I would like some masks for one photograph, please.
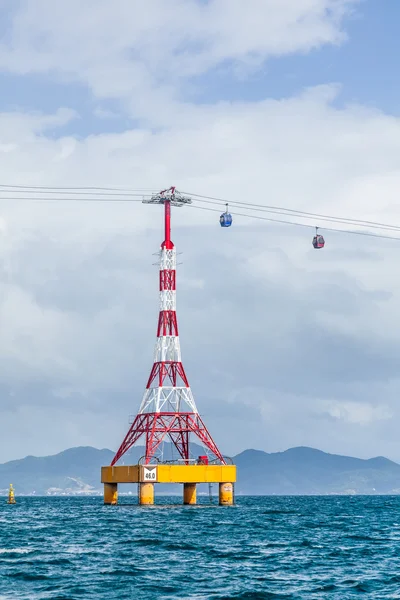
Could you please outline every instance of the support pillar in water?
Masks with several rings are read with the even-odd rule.
[[[233,484],[231,483],[220,483],[219,486],[219,503],[222,507],[223,506],[233,505]]]
[[[103,466],[101,470],[101,481],[104,486],[104,503],[110,505],[118,503],[117,485],[124,484],[137,484],[138,505],[153,505],[155,501],[155,494],[154,485],[173,483],[183,485],[183,505],[197,505],[197,485],[214,483],[219,485],[219,504],[222,506],[235,504],[234,482],[236,482],[236,466],[232,464],[208,464],[202,461],[196,464],[172,464],[166,463],[107,466]]]
[[[152,483],[140,483],[139,486],[139,504],[142,505],[153,505],[154,503],[154,484]]]
[[[196,483],[184,483],[183,486],[183,503],[186,505],[195,505],[196,503]]]
[[[115,483],[104,483],[104,504],[111,505],[116,505],[118,502],[118,485]]]

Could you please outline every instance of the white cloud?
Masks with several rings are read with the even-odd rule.
[[[336,419],[345,421],[361,425],[365,425],[373,423],[379,420],[386,420],[393,417],[393,413],[388,406],[382,405],[377,405],[373,406],[366,403],[362,404],[354,402],[339,402],[335,401],[327,404],[326,409],[329,415]]]
[[[355,109],[337,110],[330,104],[332,89],[321,88],[290,99],[227,107],[192,108],[192,126],[154,134],[143,129],[79,139],[70,138],[52,139],[42,134],[36,123],[14,115],[18,128],[6,130],[18,149],[3,159],[8,182],[92,185],[97,184],[156,187],[177,183],[181,188],[262,203],[280,204],[306,209],[396,220],[396,209],[382,200],[393,196],[394,174],[397,121],[384,114]],[[12,287],[6,287],[3,317],[8,337],[2,351],[7,355],[23,352],[16,363],[19,376],[34,369],[40,378],[47,367],[64,382],[74,369],[80,372],[75,385],[100,386],[106,373],[114,382],[128,373],[120,369],[112,373],[96,366],[109,364],[110,356],[122,342],[112,332],[116,318],[138,328],[143,303],[151,302],[151,289],[156,290],[156,279],[150,268],[151,256],[160,240],[162,215],[158,209],[137,204],[95,205],[2,202],[2,216],[7,226],[2,238],[3,258],[8,260]],[[221,314],[219,307],[209,320],[203,306],[211,310],[214,300],[223,304],[237,334],[231,341],[229,331],[220,331],[238,357],[251,355],[260,343],[264,353],[270,347],[292,348],[295,331],[302,325],[307,307],[312,311],[312,326],[333,334],[340,332],[350,339],[396,341],[397,294],[395,242],[386,242],[384,251],[379,241],[327,234],[327,247],[320,255],[311,250],[311,232],[255,222],[245,230],[246,220],[236,217],[233,229],[220,232],[217,214],[190,209],[174,212],[174,224],[206,227],[210,267],[199,273],[198,264],[203,261],[202,234],[193,232],[194,248],[182,229],[174,230],[179,250],[185,251],[182,277],[201,282],[204,321],[200,335],[208,341]],[[52,277],[56,277],[65,296],[82,283],[77,273],[84,273],[91,286],[102,280],[101,261],[128,236],[107,274],[115,283],[123,305],[118,316],[110,316],[93,298],[89,317],[74,314],[89,296],[89,287],[83,287],[74,309],[60,308],[61,296],[49,303]],[[239,293],[245,275],[259,286],[250,293],[259,295],[259,306],[249,313]],[[372,164],[377,164],[380,187],[364,201],[362,213],[358,205],[359,189],[363,190],[364,179],[373,180]],[[151,360],[153,313],[150,306],[148,328],[138,344],[150,348],[146,357]],[[189,327],[183,341],[186,359],[202,364],[202,354],[194,359]],[[266,298],[271,284],[282,298],[270,313]],[[196,308],[179,301],[179,308],[189,323]],[[213,290],[213,279],[222,277],[228,299],[222,298],[222,290]],[[125,282],[137,283],[139,277],[144,284],[130,297]],[[364,260],[361,251],[376,252],[384,261]],[[17,345],[21,333],[31,331],[29,344]],[[139,396],[148,368],[144,359],[144,372],[137,378]],[[393,298],[369,296],[382,289],[390,291]],[[136,352],[129,339],[118,352]],[[382,175],[385,159],[391,177]],[[370,145],[364,144],[369,132],[374,132]],[[136,254],[135,264],[122,262]],[[142,235],[146,229],[151,237],[146,242]],[[77,368],[83,360],[87,374]],[[284,354],[279,369],[286,371]],[[40,291],[39,298],[31,293],[32,288]],[[10,123],[4,114],[0,122]]]
[[[58,185],[99,185],[161,189],[173,183],[184,190],[262,204],[279,205],[322,213],[398,222],[397,192],[400,169],[400,119],[359,106],[335,108],[339,85],[317,86],[290,98],[198,106],[182,101],[182,86],[189,76],[222,67],[227,60],[251,66],[270,57],[343,41],[342,16],[355,3],[318,0],[254,2],[253,12],[238,2],[208,2],[155,2],[87,2],[83,5],[38,1],[24,3],[24,11],[16,14],[13,29],[0,51],[0,66],[18,74],[37,73],[86,83],[96,96],[121,99],[149,123],[127,131],[81,137],[63,136],[56,130],[80,116],[64,107],[53,114],[0,113],[3,183]],[[396,423],[398,340],[394,324],[398,321],[397,243],[328,233],[325,251],[316,254],[311,247],[311,231],[235,217],[232,230],[220,230],[217,213],[190,208],[173,213],[174,238],[185,262],[179,272],[178,306],[184,361],[201,410],[217,440],[232,453],[252,444],[274,451],[299,442],[341,452],[344,434],[350,432],[345,450],[356,454],[393,452],[396,434],[385,415],[390,413]],[[69,424],[48,442],[48,452],[84,442],[116,447],[125,428],[125,415],[136,410],[150,367],[157,309],[157,279],[152,256],[161,240],[162,211],[140,204],[31,203],[0,200],[1,279],[0,284],[0,382],[8,408],[1,437],[23,417],[39,422],[43,413],[47,423],[64,421]],[[29,442],[44,452],[43,440],[33,432]],[[377,427],[388,427],[386,439],[377,435]],[[88,406],[100,414],[91,423]],[[253,27],[243,25],[246,18],[254,18]],[[330,388],[317,393],[322,381]],[[364,389],[357,387],[361,379],[367,379]],[[141,21],[131,18],[140,9]],[[40,452],[27,446],[21,452]]]
[[[247,0],[245,10],[242,0],[213,0],[202,4],[194,0],[155,0],[145,3],[140,0],[117,0],[111,4],[106,0],[88,0],[83,4],[77,0],[72,0],[67,4],[55,3],[50,0],[26,0],[14,16],[11,30],[0,48],[0,68],[23,75],[31,73],[46,73],[60,77],[65,81],[78,81],[88,86],[97,97],[124,100],[137,117],[149,117],[165,125],[167,116],[171,113],[173,101],[181,97],[185,83],[188,78],[231,63],[236,67],[252,69],[268,58],[298,52],[307,52],[324,44],[337,44],[344,41],[345,36],[341,26],[343,18],[359,0]]]

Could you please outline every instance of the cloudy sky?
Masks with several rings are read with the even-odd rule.
[[[400,224],[400,81],[397,74],[399,3],[354,0],[84,0],[0,0],[0,185],[53,186],[99,186],[159,190],[174,184],[180,190],[239,201]],[[362,457],[385,455],[399,462],[400,394],[399,276],[400,241],[325,231],[326,248],[317,252],[311,247],[312,229],[235,216],[232,229],[219,228],[217,212],[201,210],[196,206],[173,211],[173,239],[179,252],[178,315],[184,364],[200,411],[223,453],[231,455],[250,447],[274,452],[300,444]],[[152,363],[158,308],[156,253],[162,240],[162,209],[134,203],[30,202],[3,190],[0,194],[0,462],[30,454],[44,455],[82,444],[117,449],[127,430],[129,416],[137,411]]]

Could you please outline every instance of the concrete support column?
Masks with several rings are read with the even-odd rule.
[[[223,506],[232,505],[233,505],[233,484],[231,483],[220,483],[219,486],[219,504]]]
[[[139,486],[139,504],[142,505],[153,505],[154,503],[154,484],[150,483],[140,483]]]
[[[116,505],[118,502],[118,485],[115,483],[104,483],[104,504],[111,505]]]
[[[196,503],[196,483],[184,483],[183,494],[183,503],[186,505],[195,505]]]

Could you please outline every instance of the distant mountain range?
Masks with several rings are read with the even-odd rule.
[[[307,447],[296,447],[283,452],[271,453],[255,450],[246,450],[232,458],[237,467],[236,495],[283,495],[372,494],[400,494],[400,465],[380,456],[367,460],[331,454]],[[14,484],[17,494],[54,495],[81,495],[102,493],[102,486],[100,482],[100,466],[109,465],[115,453],[107,448],[101,450],[90,447],[78,447],[69,449],[55,455],[43,457],[29,457],[0,464],[0,494],[6,494],[10,483]],[[124,464],[135,464],[143,454],[143,448],[139,447],[132,450]],[[172,486],[160,485],[157,494],[169,493],[181,493],[180,486]],[[136,492],[136,486],[120,486],[120,492],[129,491]],[[202,449],[193,445],[197,454],[202,454]],[[199,491],[208,492],[205,486],[200,486]]]

